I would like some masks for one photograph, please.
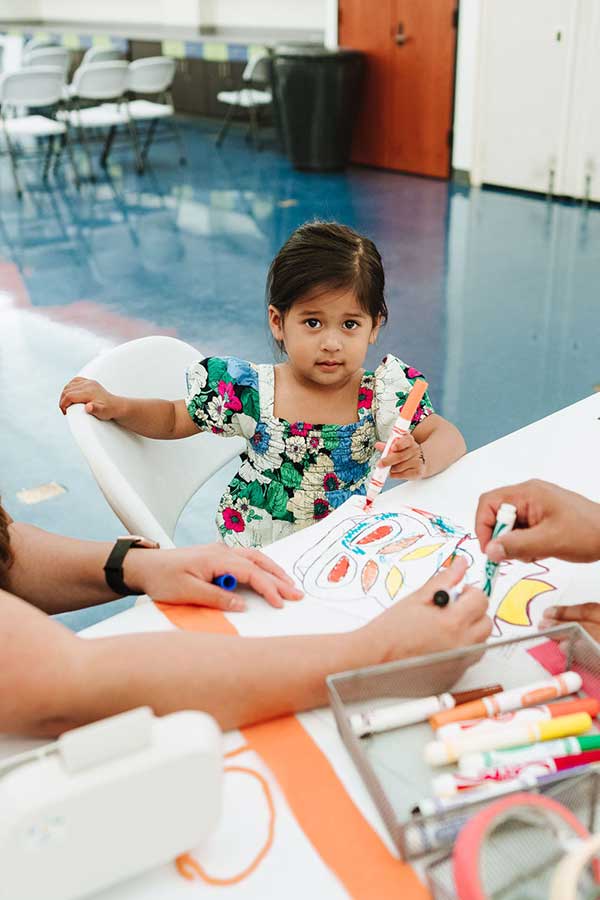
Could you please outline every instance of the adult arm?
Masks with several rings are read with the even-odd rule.
[[[548,557],[553,557],[575,562],[590,562],[600,559],[600,505],[578,494],[541,480],[532,480],[520,484],[503,487],[481,495],[476,514],[476,532],[481,548],[495,562],[513,558],[528,561]],[[503,535],[501,541],[491,541],[492,532],[496,519],[497,511],[502,503],[512,503],[517,509],[517,519],[515,529],[510,533]]]
[[[147,703],[159,716],[180,709],[200,709],[213,714],[223,728],[239,727],[327,703],[325,679],[329,673],[484,641],[489,635],[492,624],[486,615],[487,599],[479,590],[466,589],[459,602],[440,610],[431,602],[434,591],[448,588],[463,578],[465,565],[459,562],[364,627],[346,634],[257,638],[177,632],[141,634],[84,641],[13,595],[0,591],[0,644],[4,681],[0,699],[0,731],[52,736],[70,728]]]
[[[285,600],[295,600],[301,597],[291,578],[269,558],[255,550],[231,549],[221,543],[174,550],[131,549],[125,557],[123,569],[125,583],[137,593],[146,593],[154,599],[169,602],[185,602],[231,610],[242,610],[244,603],[237,593],[224,591],[211,583],[214,576],[227,572],[235,575],[240,583],[249,584],[273,606],[282,606]],[[105,581],[103,567],[113,545],[109,542],[85,541],[54,534],[24,523],[10,522],[9,531],[14,560],[8,571],[8,590],[50,614],[71,611],[117,599]]]

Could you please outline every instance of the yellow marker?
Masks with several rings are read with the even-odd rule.
[[[506,728],[497,728],[493,732],[467,733],[461,734],[441,740],[428,743],[425,748],[425,760],[432,766],[444,765],[454,762],[463,754],[524,745],[581,734],[590,729],[592,722],[589,713],[577,713],[559,717],[548,721],[525,722],[519,723],[507,723]]]

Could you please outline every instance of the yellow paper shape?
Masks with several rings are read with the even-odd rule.
[[[217,42],[205,41],[203,51],[203,55],[204,59],[223,62],[228,60],[228,49],[226,44]]]
[[[434,553],[444,546],[443,542],[435,544],[420,547],[410,552],[401,558],[401,561],[410,561],[424,558]]]
[[[404,578],[403,574],[399,568],[395,566],[393,566],[386,577],[385,585],[388,593],[391,599],[394,599],[404,583]]]
[[[186,57],[185,44],[183,41],[171,40],[166,40],[162,42],[162,54],[168,57],[178,59],[182,59]]]
[[[535,597],[549,591],[554,590],[554,586],[540,580],[524,578],[509,590],[499,605],[496,611],[496,618],[512,625],[530,626],[532,622],[528,612],[528,606]]]

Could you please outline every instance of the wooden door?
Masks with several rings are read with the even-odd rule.
[[[451,135],[454,87],[457,0],[377,0],[376,4],[362,0],[339,0],[339,45],[362,50],[366,56],[366,72],[361,104],[356,125],[352,159],[356,162],[426,175],[447,177],[450,170]]]

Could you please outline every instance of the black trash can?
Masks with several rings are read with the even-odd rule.
[[[278,111],[286,151],[295,168],[321,171],[342,170],[349,162],[353,127],[359,100],[363,69],[363,53],[347,49],[329,50],[322,46],[284,45],[276,48],[274,60],[274,82]]]

